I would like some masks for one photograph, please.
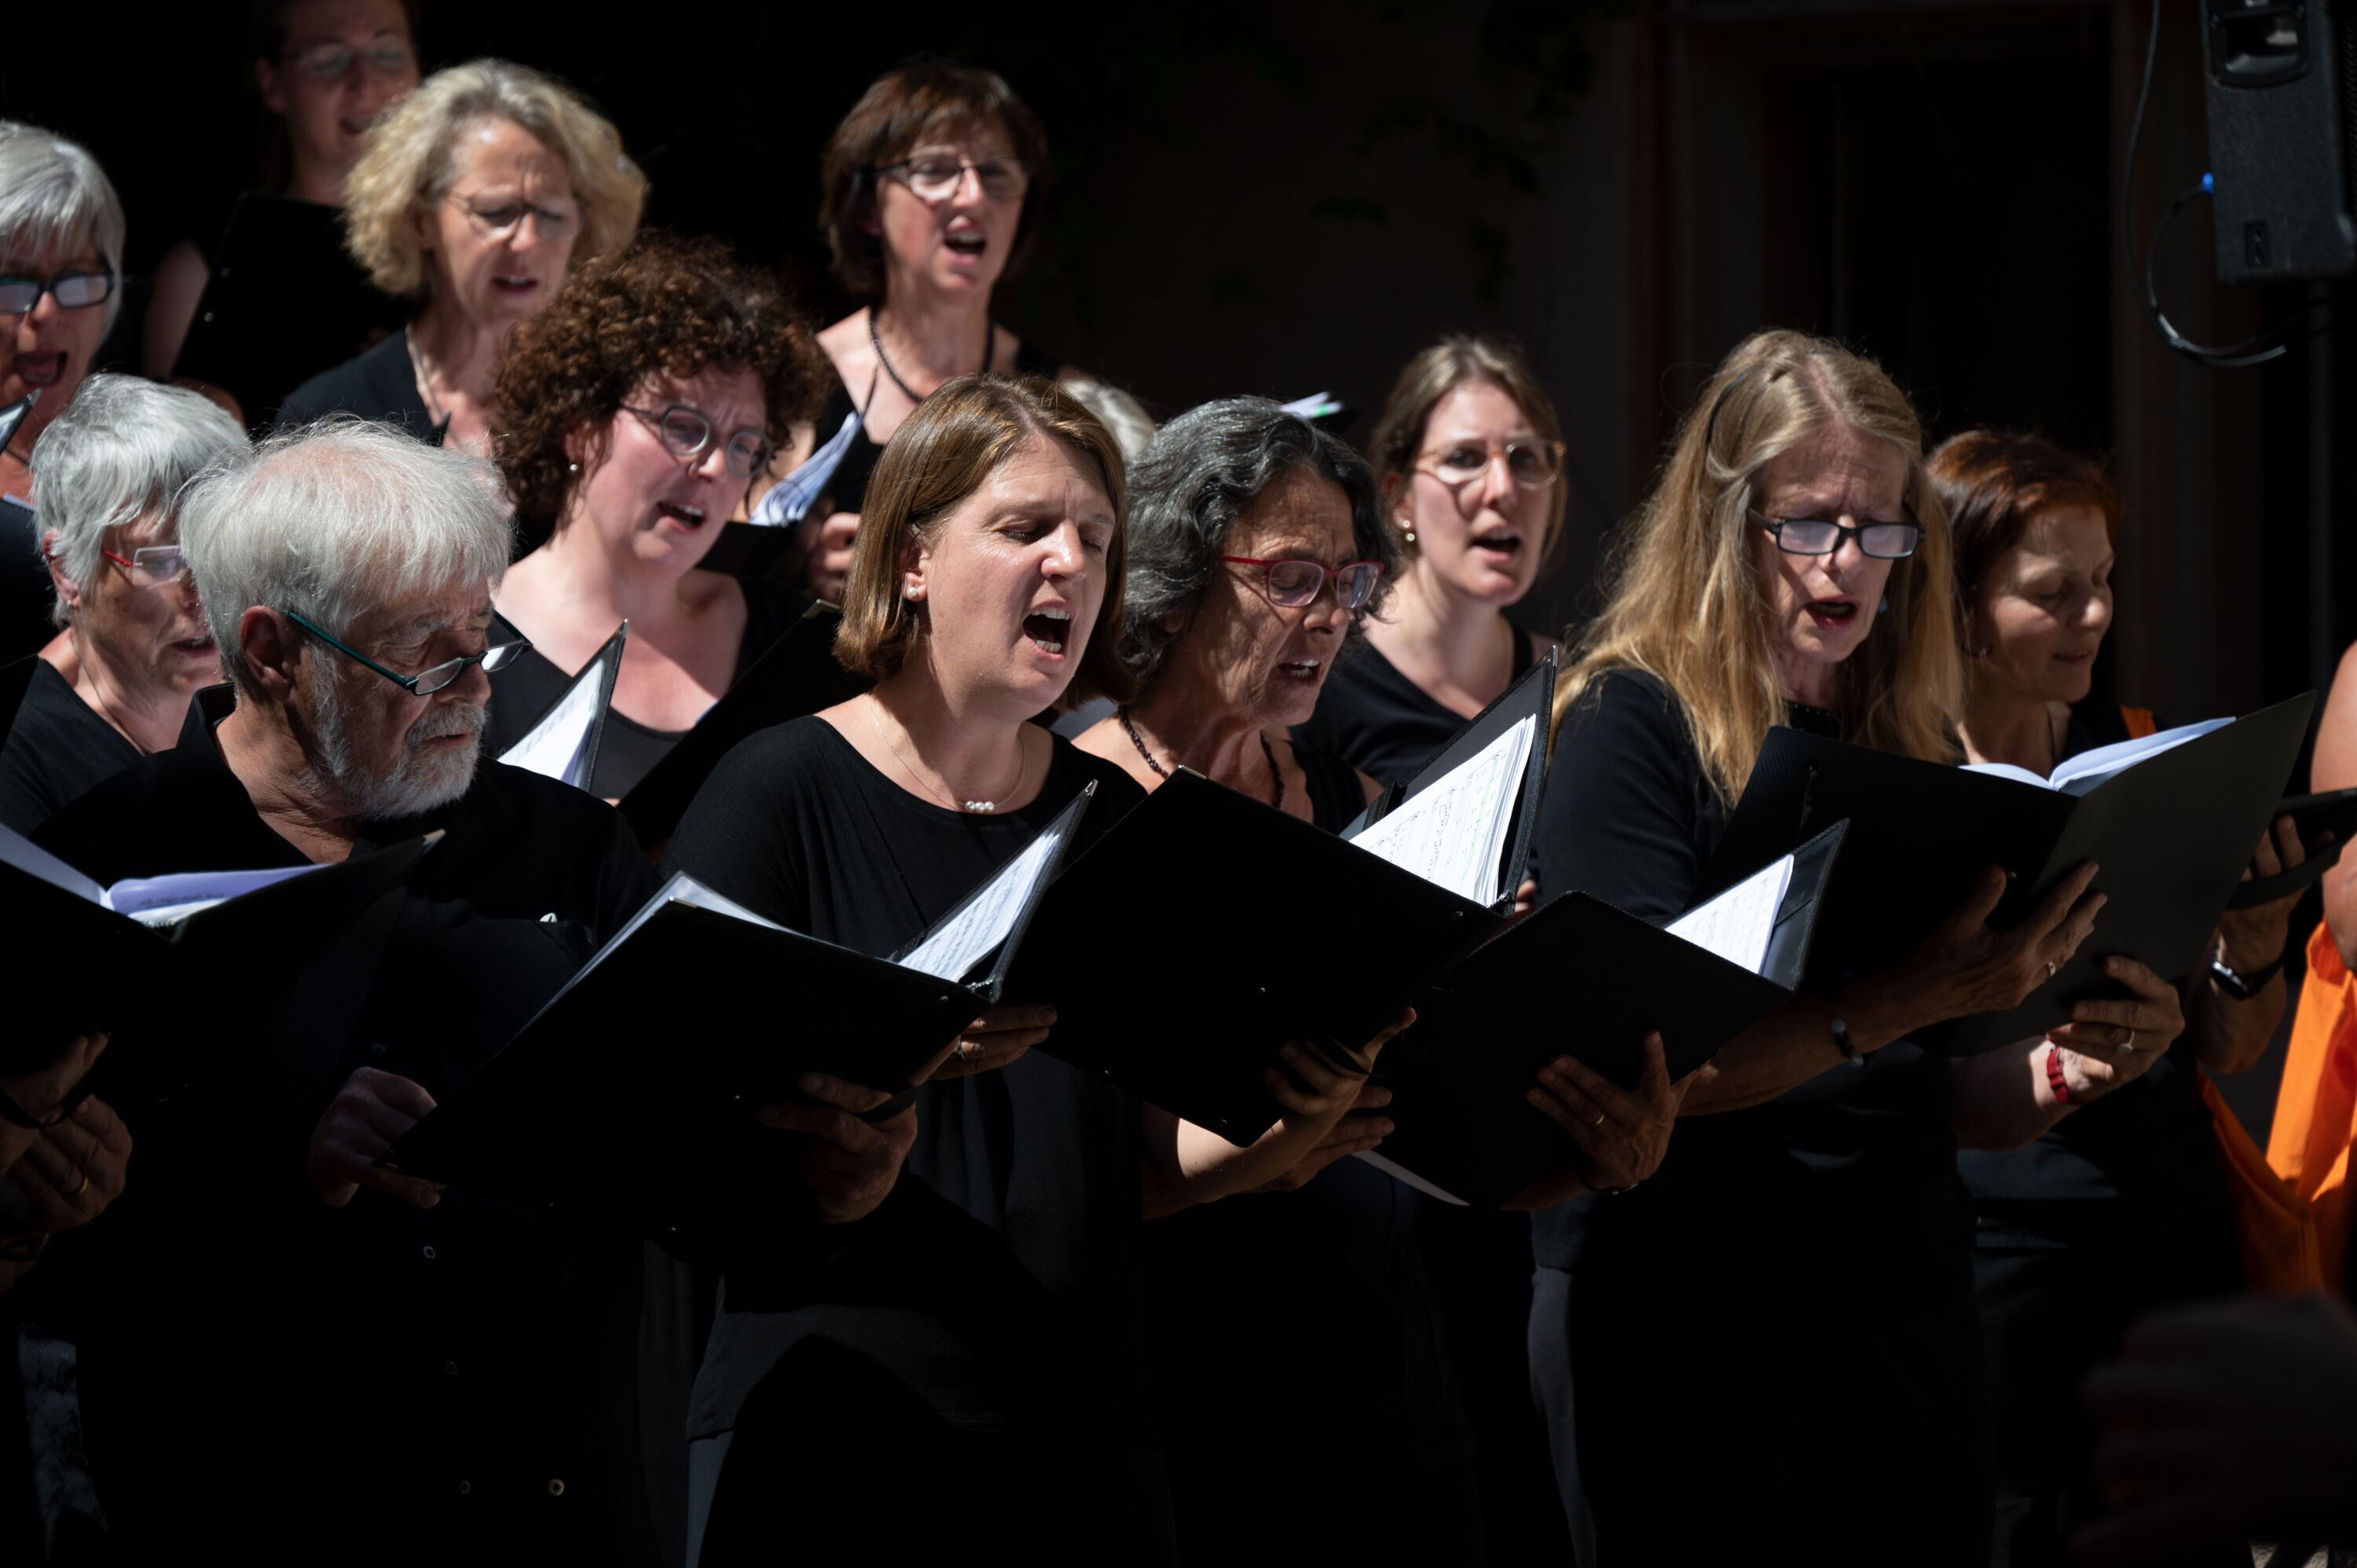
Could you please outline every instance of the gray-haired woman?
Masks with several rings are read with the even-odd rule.
[[[40,431],[72,401],[118,311],[125,220],[119,198],[95,159],[80,145],[38,127],[0,120],[0,660],[32,651],[46,636],[47,579],[30,553],[33,512],[28,456]]]
[[[178,499],[182,488],[216,457],[244,446],[244,435],[233,418],[201,395],[120,374],[100,374],[84,383],[70,407],[49,423],[32,452],[40,500],[38,553],[53,587],[52,623],[63,628],[33,661],[19,708],[0,751],[0,822],[27,834],[56,811],[136,757],[174,746],[194,692],[221,679],[218,654],[178,543]]]
[[[1170,1216],[1149,1230],[1149,1334],[1182,1555],[1212,1555],[1249,1531],[1265,1501],[1254,1479],[1282,1473],[1302,1497],[1344,1492],[1382,1498],[1382,1506],[1320,1520],[1322,1548],[1339,1560],[1482,1562],[1480,1513],[1470,1446],[1433,1291],[1416,1242],[1417,1195],[1372,1165],[1342,1157],[1381,1144],[1388,1090],[1369,1088],[1332,1136],[1259,1197]],[[1118,764],[1149,791],[1182,765],[1333,832],[1362,810],[1373,786],[1347,763],[1295,749],[1287,731],[1308,718],[1329,668],[1397,560],[1372,469],[1344,444],[1263,398],[1205,403],[1164,425],[1133,470],[1129,554],[1117,644],[1137,696],[1080,736],[1079,746]],[[1564,1058],[1534,1084],[1534,1103],[1578,1138],[1597,1186],[1631,1185],[1657,1165],[1674,1110],[1656,1054],[1647,1096],[1630,1096]],[[1256,1442],[1239,1434],[1232,1412],[1275,1385],[1321,1413],[1317,1441],[1272,1424]],[[1341,916],[1317,886],[1288,884],[1283,867],[1263,867],[1265,893],[1297,900],[1306,923]],[[1315,1324],[1328,1353],[1306,1362],[1272,1324]],[[1521,1206],[1558,1201],[1586,1188],[1569,1169],[1522,1196]],[[1253,1312],[1233,1311],[1232,1280],[1254,1280]]]

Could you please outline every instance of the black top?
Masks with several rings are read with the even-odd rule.
[[[0,494],[0,662],[35,652],[54,638],[57,628],[49,618],[55,597],[54,586],[43,557],[39,530],[33,509],[19,498]]]
[[[875,441],[864,425],[850,445],[827,488],[809,515],[820,521],[834,512],[857,512],[862,510],[866,489],[885,445]],[[838,375],[814,425],[821,444],[832,438],[850,415],[863,411],[863,402],[856,401]],[[1053,380],[1063,371],[1063,363],[1025,341],[1019,344],[1011,374]]]
[[[79,1287],[81,1393],[91,1468],[126,1560],[167,1560],[193,1539],[235,1540],[254,1562],[314,1556],[324,1539],[349,1562],[645,1561],[651,1546],[634,1426],[640,1243],[574,1218],[452,1189],[424,1211],[369,1189],[335,1209],[311,1193],[304,1162],[315,1122],[356,1069],[382,1069],[446,1095],[503,1042],[652,891],[648,871],[619,817],[577,789],[489,762],[460,801],[371,835],[390,843],[438,826],[447,836],[300,979],[252,1003],[253,1033],[231,1080],[139,1114],[135,1172],[125,1197],[53,1262]],[[302,865],[304,857],[261,819],[214,740],[230,691],[200,693],[176,748],[135,761],[49,821],[38,842],[101,881],[169,872]],[[242,1006],[238,977],[224,974],[220,996],[192,1005]]]
[[[1468,720],[1437,702],[1402,672],[1371,643],[1361,639],[1331,671],[1310,720],[1295,730],[1296,738],[1306,747],[1343,758],[1386,788],[1408,779],[1465,726]],[[1531,636],[1515,627],[1510,682],[1524,674],[1534,660]]]
[[[485,756],[497,757],[523,738],[570,687],[574,674],[561,670],[534,648],[493,677],[494,699],[485,741]],[[600,799],[618,800],[628,793],[689,732],[657,730],[608,708],[589,790]],[[748,613],[731,678],[732,684],[797,623],[810,601],[790,589],[762,581],[739,579]],[[529,635],[496,613],[490,634],[494,643]]]
[[[903,1175],[943,1197],[932,1240],[855,1258],[828,1275],[822,1289],[784,1298],[766,1282],[728,1277],[690,1416],[691,1438],[733,1430],[749,1391],[793,1348],[822,1338],[865,1357],[952,1429],[1005,1433],[1037,1420],[1080,1446],[1135,1449],[1150,1446],[1137,1348],[1140,1107],[1104,1081],[1035,1049],[1004,1069],[928,1083],[917,1098],[918,1133]],[[888,954],[925,929],[1018,852],[1092,779],[1099,790],[1070,853],[1079,854],[1144,795],[1119,768],[1054,737],[1051,769],[1035,802],[1019,811],[978,816],[915,798],[878,772],[826,721],[813,715],[764,730],[737,746],[713,773],[673,837],[664,871],[685,871],[754,911],[799,930],[869,953]]]
[[[57,811],[140,757],[138,748],[96,713],[53,666],[34,657],[24,695],[0,750],[0,823],[28,836]]]
[[[1174,1498],[1183,1518],[1194,1486],[1235,1486],[1296,1469],[1307,1460],[1365,1477],[1419,1475],[1468,1461],[1468,1434],[1435,1292],[1415,1238],[1422,1200],[1414,1189],[1361,1159],[1337,1160],[1297,1192],[1241,1195],[1157,1219],[1146,1229],[1149,1330],[1157,1411],[1174,1470]],[[1309,779],[1318,827],[1337,832],[1363,810],[1364,793],[1351,765],[1305,749],[1296,753]],[[1276,1389],[1320,1416],[1314,1455],[1303,1454],[1297,1430],[1237,1419]],[[1314,1334],[1318,1352],[1305,1355],[1302,1334]],[[1251,1310],[1237,1309],[1241,1289],[1250,1290]]]
[[[420,441],[440,446],[444,427],[431,417],[418,388],[404,331],[397,330],[356,357],[311,377],[289,393],[274,416],[274,429],[284,430],[336,413],[396,424]]]
[[[2115,1241],[2131,1223],[2161,1236],[2177,1232],[2179,1218],[2197,1200],[2214,1202],[2225,1192],[2210,1113],[2201,1096],[2199,1058],[2190,1033],[2179,1036],[2162,1058],[2127,1087],[2073,1112],[2029,1146],[2008,1152],[1963,1151],[1958,1166],[1982,1216],[2044,1234],[2066,1237],[2098,1226]],[[2074,706],[2063,745],[2063,758],[2131,737],[2117,707],[2092,701]],[[2112,1203],[2091,1208],[2083,1200],[2119,1197],[2147,1200],[2126,1206]]]
[[[1967,1221],[1953,1166],[1954,1079],[1947,1062],[1902,1041],[1864,1057],[1864,1066],[1834,1068],[1760,1107],[1681,1120],[1658,1174],[1633,1193],[1604,1204],[1575,1200],[1534,1217],[1534,1251],[1542,1264],[1572,1269],[1601,1240],[1615,1249],[1614,1267],[1631,1263],[1619,1248],[1708,1252],[1716,1237],[1754,1247],[1764,1234],[1813,1268],[1867,1275],[1935,1271],[1956,1258],[1957,1229]],[[1680,707],[1661,682],[1640,672],[1610,672],[1598,679],[1561,725],[1534,838],[1545,896],[1579,889],[1643,918],[1663,922],[1689,908],[1725,827],[1725,811],[1707,781]],[[1838,728],[1831,714],[1795,705],[1794,727],[1832,735]]]

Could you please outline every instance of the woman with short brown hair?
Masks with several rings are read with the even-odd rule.
[[[704,569],[701,564],[752,481],[816,399],[820,371],[808,332],[781,283],[735,260],[722,244],[651,233],[579,271],[517,336],[500,374],[498,464],[525,540],[540,542],[511,569],[496,592],[495,639],[528,639],[533,647],[504,671],[491,711],[490,755],[522,738],[622,621],[630,626],[590,788],[607,799],[623,796],[807,607],[792,590]]]
[[[973,372],[1078,380],[1079,374],[993,320],[994,289],[1026,258],[1034,244],[1049,167],[1047,138],[1039,120],[1002,78],[991,71],[927,56],[898,67],[871,84],[838,126],[823,158],[821,220],[838,280],[866,305],[818,335],[839,381],[816,420],[821,443],[856,416],[862,424],[809,522],[807,579],[813,595],[833,601],[842,594],[866,490],[884,446],[909,413],[947,380]]]

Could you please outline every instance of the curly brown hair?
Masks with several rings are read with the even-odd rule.
[[[544,535],[556,526],[577,477],[566,441],[584,436],[589,444],[585,470],[599,456],[612,419],[652,375],[690,378],[710,368],[750,370],[763,384],[767,434],[782,447],[790,442],[794,423],[812,417],[823,395],[825,368],[809,327],[784,284],[768,271],[742,264],[721,242],[647,231],[621,251],[577,269],[539,314],[518,328],[494,385],[495,458],[522,523]]]

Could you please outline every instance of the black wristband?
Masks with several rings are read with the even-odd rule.
[[[2210,966],[2212,977],[2221,988],[2238,1000],[2249,1001],[2267,985],[2284,967],[2285,958],[2280,952],[2276,960],[2249,974],[2239,973],[2214,956]]]

